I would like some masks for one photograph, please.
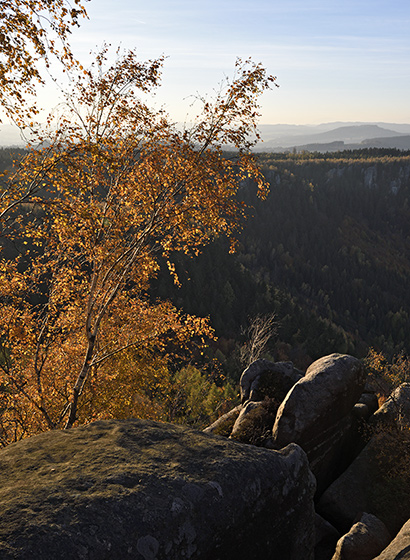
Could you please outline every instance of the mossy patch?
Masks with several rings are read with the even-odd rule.
[[[0,526],[0,556],[2,560],[54,560],[58,558],[86,558],[102,560],[133,559],[144,545],[154,546],[156,560],[178,560],[182,558],[200,558],[204,560],[235,560],[244,550],[247,556],[269,557],[279,546],[296,547],[295,559],[301,557],[300,550],[310,547],[313,518],[313,487],[306,457],[298,447],[276,452],[242,445],[228,439],[193,430],[184,426],[137,420],[123,421],[100,421],[80,428],[45,433],[9,446],[0,452],[0,500],[2,511],[2,522]],[[307,529],[296,535],[292,530],[305,524]],[[257,542],[249,538],[249,534],[258,534]],[[289,491],[285,497],[282,491],[285,486]],[[224,550],[223,558],[217,551]]]

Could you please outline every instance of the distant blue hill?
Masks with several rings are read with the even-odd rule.
[[[297,147],[297,149],[311,149],[309,145],[328,144],[336,142],[348,145],[354,144],[357,149],[356,144],[365,144],[361,147],[368,147],[367,142],[377,138],[378,142],[377,147],[391,147],[390,143],[384,143],[384,139],[407,137],[410,133],[410,125],[403,124],[401,125],[385,125],[369,123],[357,123],[344,126],[335,126],[331,129],[331,124],[312,126],[308,126],[266,125],[260,126],[263,143],[257,146],[258,151],[265,151]],[[407,149],[407,143],[403,142],[405,147],[400,149]]]

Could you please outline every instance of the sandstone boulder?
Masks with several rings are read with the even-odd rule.
[[[352,410],[353,416],[359,419],[367,420],[370,416],[370,411],[367,405],[359,402],[360,403],[356,403]]]
[[[214,433],[212,434],[228,437],[231,435],[233,426],[234,426],[237,419],[240,414],[242,408],[242,404],[237,406],[220,417],[214,422],[209,426],[203,430],[206,433]]]
[[[5,560],[127,560],[174,560],[178,559],[225,560],[256,558],[279,560],[313,559],[314,513],[312,500],[315,484],[304,452],[293,444],[278,452],[243,445],[221,437],[205,434],[184,427],[141,420],[125,421],[102,421],[67,431],[52,431],[11,445],[0,452],[0,559]]]
[[[361,361],[349,355],[333,354],[315,361],[308,369],[305,376],[294,385],[285,398],[278,410],[272,434],[276,447],[280,448],[292,442],[298,443],[307,453],[312,470],[318,481],[319,490],[324,489],[344,466],[347,450],[352,446],[351,435],[357,419],[352,412],[364,388],[366,377]]]
[[[377,555],[384,550],[391,541],[391,537],[384,523],[375,516],[367,513],[363,513],[359,521],[353,525],[349,532],[346,534],[337,542],[335,554],[333,555],[332,560],[371,560]]]
[[[304,373],[294,367],[292,362],[278,362],[274,363],[264,359],[260,359],[253,362],[242,374],[240,381],[241,400],[243,404],[246,400],[258,401],[262,401],[265,397],[272,398],[280,402],[282,401],[288,392],[297,381],[302,378]]]
[[[373,560],[410,560],[410,519],[402,528],[396,537],[384,551],[378,556]]]
[[[237,441],[258,446],[264,446],[271,438],[271,433],[278,407],[278,403],[266,397],[263,401],[256,402],[252,401],[248,401],[244,404],[234,425],[230,437]]]

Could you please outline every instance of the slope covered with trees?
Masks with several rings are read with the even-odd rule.
[[[236,254],[227,257],[221,242],[216,244],[195,260],[181,259],[178,272],[183,280],[181,288],[173,292],[173,299],[189,311],[204,315],[209,315],[218,335],[223,338],[218,355],[231,356],[236,342],[242,343],[241,332],[248,318],[261,313],[276,312],[278,323],[276,346],[270,349],[275,358],[292,358],[302,366],[311,360],[335,351],[364,356],[371,345],[389,355],[410,350],[410,294],[408,288],[410,277],[410,155],[399,151],[374,149],[332,154],[261,154],[259,158],[270,185],[270,193],[265,201],[258,201],[253,195],[250,183],[243,184],[240,195],[253,208],[244,223]],[[163,296],[173,290],[164,275],[157,288]]]

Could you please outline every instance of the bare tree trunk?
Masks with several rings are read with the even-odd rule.
[[[266,350],[267,345],[270,340],[276,333],[278,324],[274,313],[269,313],[265,315],[258,315],[252,319],[246,333],[248,339],[240,350],[240,357],[243,364],[247,367],[253,362],[262,357],[263,352]]]

